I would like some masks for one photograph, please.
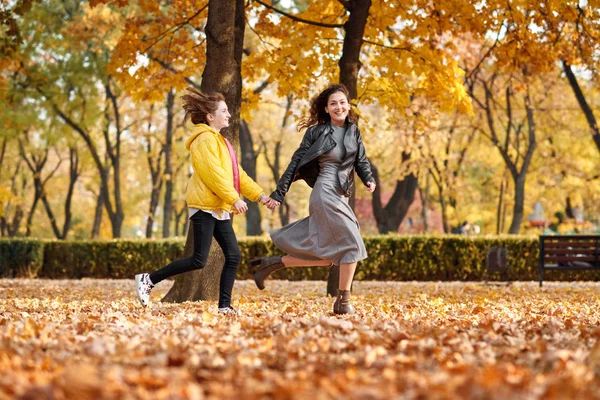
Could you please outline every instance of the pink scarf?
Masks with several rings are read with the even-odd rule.
[[[228,148],[232,165],[234,185],[235,190],[240,194],[241,193],[240,186],[240,178],[238,164],[236,154],[234,149],[232,145],[228,139],[224,138]]]

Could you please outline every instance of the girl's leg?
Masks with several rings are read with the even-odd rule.
[[[214,231],[217,220],[208,213],[202,211],[198,211],[191,217],[191,222],[193,227],[194,239],[194,251],[192,257],[181,259],[173,262],[159,270],[155,271],[150,274],[150,280],[153,285],[169,277],[196,269],[200,269],[204,268],[208,257]]]
[[[225,221],[216,221],[214,236],[223,251],[225,257],[225,261],[220,280],[219,308],[225,308],[230,307],[231,303],[232,290],[235,281],[237,269],[241,259],[241,255],[235,234],[230,219]]]

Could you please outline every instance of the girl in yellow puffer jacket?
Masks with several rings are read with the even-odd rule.
[[[206,264],[213,235],[225,254],[225,262],[220,280],[219,312],[227,314],[238,314],[231,306],[231,294],[241,256],[231,222],[230,212],[243,213],[247,211],[247,206],[240,196],[244,196],[252,201],[262,203],[272,210],[277,205],[245,172],[238,163],[232,144],[219,133],[221,129],[229,126],[230,115],[223,95],[219,93],[205,94],[193,88],[188,88],[189,94],[182,96],[185,113],[185,120],[191,119],[195,129],[185,145],[191,154],[193,172],[188,184],[186,199],[194,234],[194,251],[192,257],[179,260],[149,274],[143,273],[135,276],[137,296],[144,307],[148,305],[152,288],[160,281],[177,274],[203,268]]]

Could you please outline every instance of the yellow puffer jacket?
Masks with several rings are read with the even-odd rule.
[[[227,145],[220,133],[205,124],[196,124],[192,134],[186,142],[186,147],[191,154],[193,173],[189,180],[186,195],[186,200],[189,207],[207,210],[223,210],[231,212],[233,203],[241,198],[234,188],[232,163]],[[239,165],[240,184],[241,194],[255,203],[264,192],[243,170]]]

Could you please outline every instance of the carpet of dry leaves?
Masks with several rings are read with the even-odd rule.
[[[509,287],[489,286],[477,283],[406,283],[356,282],[355,292],[356,315],[336,318],[331,311],[332,299],[325,297],[325,282],[268,281],[267,291],[259,292],[249,280],[236,282],[234,304],[244,315],[236,317],[217,315],[215,301],[165,305],[158,301],[172,283],[164,282],[154,290],[152,307],[142,310],[133,294],[133,280],[92,280],[70,281],[30,280],[0,280],[0,398],[39,399],[315,399],[469,398],[473,399],[600,398],[600,283],[547,283],[541,291],[535,283],[516,283]]]

